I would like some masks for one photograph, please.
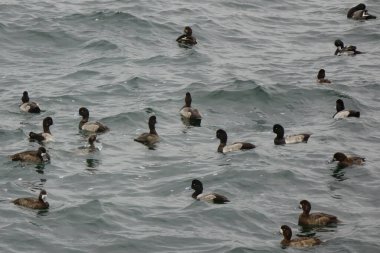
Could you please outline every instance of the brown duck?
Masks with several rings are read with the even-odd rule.
[[[303,213],[299,215],[299,217],[298,224],[302,226],[323,226],[337,223],[338,221],[337,217],[329,214],[321,213],[310,213],[311,207],[311,206],[310,202],[306,200],[302,200],[299,204],[299,208],[303,210]]]
[[[12,202],[16,205],[17,205],[33,209],[45,209],[49,208],[49,204],[46,199],[47,197],[47,193],[45,190],[41,190],[38,199],[31,197],[23,198],[19,198],[13,201]]]
[[[44,147],[40,147],[37,151],[26,151],[18,153],[15,154],[10,156],[10,158],[12,161],[31,162],[36,163],[40,163],[45,162],[50,160],[50,157]]]
[[[282,225],[284,226],[281,226],[280,232],[284,237],[285,238],[281,241],[281,245],[284,247],[289,247],[287,246],[298,248],[310,247],[312,246],[321,244],[323,242],[319,239],[314,237],[300,237],[293,239],[291,239],[292,235],[292,230],[286,225]]]

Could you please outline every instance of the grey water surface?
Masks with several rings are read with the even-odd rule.
[[[192,1],[119,1],[5,0],[0,3],[0,89],[1,93],[0,124],[0,252],[260,252],[296,252],[300,250],[281,249],[279,227],[285,223],[292,228],[294,236],[305,232],[297,225],[300,199],[309,199],[313,210],[337,215],[342,222],[337,226],[320,229],[314,232],[324,243],[305,252],[380,252],[379,172],[380,46],[379,19],[363,22],[347,20],[346,10],[359,3],[354,1],[288,0],[228,1],[224,0]],[[55,120],[51,130],[56,141],[45,144],[52,161],[44,166],[9,161],[8,156],[20,151],[38,149],[39,143],[28,141],[28,132],[41,132],[42,119],[49,116]],[[78,109],[83,106],[89,108],[91,120],[98,120],[110,127],[111,131],[98,136],[97,152],[88,152],[85,134],[78,131],[79,120]],[[215,191],[228,197],[232,201],[225,205],[214,205],[193,200],[189,188],[193,178],[202,180],[206,192]],[[218,144],[215,133],[218,128],[226,129],[229,143],[244,141],[255,143],[257,149],[223,155],[216,152]],[[286,134],[313,133],[307,144],[274,146],[272,128],[275,123],[283,124]],[[192,92],[193,104],[204,116],[200,127],[187,126],[181,120],[179,113],[186,92]],[[10,200],[21,197],[37,196],[41,188],[47,189],[50,208],[46,211],[35,211],[13,205]],[[150,115],[156,115],[158,123],[156,128],[161,140],[153,150],[132,140],[148,129],[147,121]],[[331,161],[333,154],[338,151],[366,157],[367,164],[339,170]],[[338,38],[367,53],[353,57],[334,56],[334,41]],[[337,98],[343,99],[347,109],[360,110],[361,119],[333,120]],[[23,90],[28,90],[31,100],[38,102],[44,111],[35,115],[20,112],[19,107]],[[199,43],[192,48],[179,47],[174,41],[188,24]],[[323,67],[332,83],[328,85],[317,85],[316,74]],[[379,0],[367,0],[366,5],[372,14],[380,16]]]

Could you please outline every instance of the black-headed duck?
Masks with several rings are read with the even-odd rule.
[[[325,71],[324,69],[320,69],[317,76],[317,82],[320,83],[331,83],[331,81],[325,78]]]
[[[181,116],[184,122],[188,122],[191,125],[196,126],[200,126],[201,120],[202,120],[202,116],[199,111],[191,106],[192,100],[191,94],[188,91],[185,96],[185,105],[181,108],[180,113]]]
[[[351,8],[348,12],[347,14],[347,18],[351,18],[355,20],[363,20],[376,19],[376,16],[369,14],[367,9],[366,8],[365,4],[361,3],[356,6]]]
[[[334,119],[338,119],[350,117],[355,117],[359,118],[360,117],[360,113],[359,111],[349,110],[345,110],[345,108],[343,100],[339,99],[337,100],[336,101],[336,111],[337,111],[333,116]]]
[[[192,193],[192,198],[197,199],[195,200],[200,200],[216,204],[223,204],[227,202],[231,202],[224,196],[219,194],[213,193],[203,193],[203,185],[199,180],[195,179],[193,180],[192,181],[191,187],[194,191],[193,195]]]
[[[218,129],[216,132],[216,139],[217,137],[220,141],[220,143],[217,150],[218,152],[223,153],[231,152],[241,150],[246,150],[255,148],[256,146],[250,143],[242,142],[236,142],[232,144],[228,145],[227,144],[227,135],[226,131],[222,130],[223,129]]]
[[[176,39],[176,40],[179,44],[188,45],[186,46],[191,46],[197,44],[196,38],[193,36],[192,35],[192,29],[188,26],[187,25],[184,29],[184,34],[183,34]]]
[[[21,99],[22,100],[22,104],[20,106],[20,110],[25,112],[34,113],[40,113],[41,111],[39,105],[35,102],[30,101],[27,90],[26,92],[25,90]]]
[[[45,142],[52,141],[53,139],[53,137],[50,131],[50,129],[49,127],[53,125],[53,121],[51,117],[46,117],[43,121],[42,126],[43,124],[43,131],[42,133],[38,133],[30,132],[29,135],[30,140],[34,140],[40,142]]]
[[[292,135],[288,136],[284,136],[284,129],[281,125],[277,124],[276,123],[273,127],[273,132],[277,134],[277,135],[274,140],[274,144],[277,145],[289,144],[300,143],[302,142],[307,143],[308,139],[310,138],[311,134],[305,134],[307,133]]]
[[[90,132],[103,133],[109,130],[109,128],[103,124],[99,122],[89,122],[89,111],[87,108],[83,107],[82,106],[79,110],[79,115],[82,116],[82,119],[79,124],[79,129],[82,130]]]
[[[334,54],[335,55],[339,55],[337,56],[344,55],[348,55],[353,56],[357,54],[361,54],[362,52],[356,50],[356,46],[351,46],[353,45],[348,46],[344,46],[344,44],[341,40],[337,39],[334,43],[337,48]]]

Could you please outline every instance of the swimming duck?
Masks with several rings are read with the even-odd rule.
[[[337,48],[334,54],[335,55],[339,55],[337,56],[344,55],[350,55],[352,56],[357,54],[361,54],[362,52],[356,50],[356,46],[351,46],[353,45],[348,46],[344,46],[344,43],[340,40],[339,39],[334,42],[336,43],[334,43]]]
[[[187,91],[185,98],[185,105],[181,108],[180,112],[181,116],[187,119],[201,119],[202,117],[198,110],[191,107],[192,98],[190,93],[188,92]]]
[[[361,3],[356,6],[351,8],[348,12],[347,14],[347,18],[351,18],[355,20],[361,20],[376,19],[376,16],[374,16],[368,13],[368,9],[367,11],[366,8],[365,4]]]
[[[41,190],[38,199],[31,197],[23,198],[19,198],[13,201],[12,202],[16,205],[17,205],[33,209],[45,209],[49,208],[49,204],[46,199],[47,199],[47,193],[45,190]]]
[[[340,99],[339,98],[336,102],[336,109],[337,111],[333,116],[334,119],[338,119],[350,117],[360,117],[360,113],[359,111],[349,110],[345,110],[344,102]]]
[[[155,124],[157,123],[156,118],[156,116],[151,116],[149,119],[148,123],[150,131],[149,133],[142,133],[141,135],[134,139],[134,141],[142,143],[146,145],[152,145],[157,142],[159,141],[159,137],[155,129]]]
[[[357,156],[347,156],[344,154],[340,152],[338,152],[334,154],[332,162],[333,161],[338,161],[338,166],[345,167],[355,165],[360,165],[364,164],[365,160],[365,158]]]
[[[216,204],[223,204],[227,202],[231,202],[224,196],[219,194],[214,193],[210,193],[204,194],[203,191],[203,185],[199,180],[195,179],[192,182],[191,187],[194,191],[193,195],[192,193],[192,198],[199,200],[200,200],[213,203]]]
[[[90,132],[103,133],[109,130],[109,128],[101,123],[99,122],[88,122],[89,118],[89,112],[87,108],[83,107],[82,106],[79,110],[79,115],[83,116],[82,117],[82,119],[79,124],[79,128],[80,130],[84,130]]]
[[[183,34],[176,39],[177,42],[184,45],[188,45],[191,46],[197,44],[196,38],[192,36],[192,29],[188,26],[187,25],[184,29],[184,34]]]
[[[301,134],[286,136],[284,138],[284,129],[281,125],[277,124],[276,123],[273,127],[273,132],[277,134],[277,135],[274,140],[274,144],[277,145],[289,144],[300,143],[302,142],[307,143],[308,139],[310,138],[311,134]]]
[[[292,231],[290,227],[286,225],[282,225],[280,231],[280,232],[284,237],[285,238],[281,241],[281,245],[284,247],[289,247],[287,246],[298,248],[310,247],[312,246],[321,244],[323,242],[319,239],[314,237],[300,237],[293,239],[291,239],[292,235]]]
[[[26,151],[14,154],[15,155],[10,156],[11,160],[14,161],[29,162],[40,163],[45,162],[50,160],[50,157],[44,147],[40,147],[37,151]]]
[[[305,226],[323,226],[331,224],[337,223],[338,221],[337,217],[329,214],[321,213],[310,213],[311,207],[311,206],[310,202],[306,200],[302,200],[299,204],[299,208],[303,210],[303,213],[299,215],[298,225]]]
[[[317,82],[320,83],[331,83],[331,81],[327,79],[325,79],[325,71],[324,69],[320,69],[317,76]]]
[[[219,128],[216,132],[216,139],[217,137],[220,141],[220,143],[217,150],[218,152],[223,153],[231,152],[241,150],[246,150],[255,148],[256,146],[250,143],[240,142],[236,142],[230,145],[227,145],[227,134],[224,130],[220,129]]]
[[[53,121],[51,117],[46,117],[43,121],[43,133],[38,133],[30,132],[29,135],[30,140],[35,140],[39,142],[41,142],[46,141],[44,142],[52,141],[53,139],[53,137],[50,131],[49,127],[52,125],[53,125]]]
[[[25,112],[34,113],[40,113],[41,110],[40,109],[38,104],[29,100],[28,92],[26,91],[24,91],[21,100],[22,100],[22,104],[20,106],[20,110]]]

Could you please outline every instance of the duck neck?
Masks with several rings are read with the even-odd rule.
[[[149,124],[150,134],[158,135],[155,129],[155,125],[153,124]]]
[[[49,127],[49,125],[44,125],[43,128],[44,133],[48,133],[51,134]]]
[[[196,199],[198,195],[202,194],[203,190],[204,189],[197,189],[197,191],[196,189],[192,195],[193,198]]]

